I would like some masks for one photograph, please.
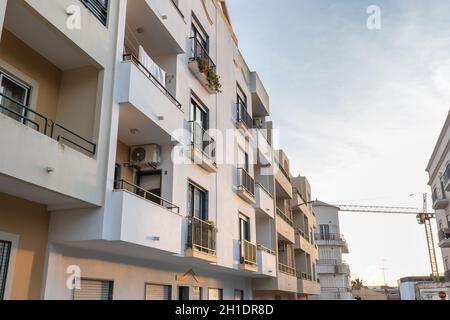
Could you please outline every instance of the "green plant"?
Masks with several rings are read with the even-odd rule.
[[[209,66],[209,60],[205,58],[201,59],[197,59],[198,66],[199,72],[205,75],[207,79],[207,84],[210,89],[220,93],[221,91],[222,86],[220,82],[220,77],[218,76],[213,68]]]
[[[220,93],[221,91],[222,86],[220,82],[220,78],[213,69],[209,69],[207,76],[208,83],[208,87],[213,90]]]

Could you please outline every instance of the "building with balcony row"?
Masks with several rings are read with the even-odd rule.
[[[340,232],[339,215],[339,208],[329,204],[316,200],[313,204],[313,209],[317,217],[317,224],[318,232],[314,235],[319,249],[319,256],[317,272],[320,280],[321,292],[317,298],[321,300],[352,300],[353,298],[351,291],[351,280],[350,282],[351,273],[349,265],[342,259],[342,255],[349,253],[348,245],[344,237]]]
[[[428,184],[432,192],[432,206],[435,211],[438,230],[438,244],[441,249],[445,275],[450,281],[450,211],[449,207],[450,191],[450,113],[449,113],[440,134],[426,169],[429,176],[429,180]]]
[[[319,294],[317,245],[315,241],[316,219],[311,204],[311,191],[307,178],[291,176],[288,156],[283,151],[274,149],[269,97],[257,73],[250,70],[242,56],[223,0],[127,0],[119,1],[97,0],[7,0],[0,3],[0,146],[3,150],[0,156],[0,299],[291,299],[306,299]]]

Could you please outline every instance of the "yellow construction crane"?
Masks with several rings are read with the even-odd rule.
[[[427,196],[426,192],[423,196],[423,209],[421,212],[418,208],[404,207],[373,206],[361,205],[340,205],[336,204],[335,206],[339,208],[341,212],[371,213],[396,214],[403,214],[416,215],[418,223],[424,225],[428,249],[428,252],[432,274],[432,277],[436,283],[440,281],[437,261],[431,223],[431,219],[435,218],[435,213],[429,213],[427,209]]]

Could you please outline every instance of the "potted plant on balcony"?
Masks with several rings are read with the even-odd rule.
[[[199,72],[203,74],[206,78],[207,82],[206,84],[210,90],[211,90],[218,93],[222,92],[221,90],[222,86],[220,82],[220,78],[212,67],[209,67],[209,62],[207,58],[202,58],[204,59],[197,59],[198,66]]]

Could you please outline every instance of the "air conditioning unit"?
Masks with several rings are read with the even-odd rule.
[[[263,126],[263,119],[261,118],[255,118],[253,122],[254,122],[254,127],[258,128],[262,128]]]
[[[130,164],[135,167],[143,169],[150,167],[153,168],[157,168],[161,163],[161,146],[154,144],[138,146],[131,147],[130,154]]]

